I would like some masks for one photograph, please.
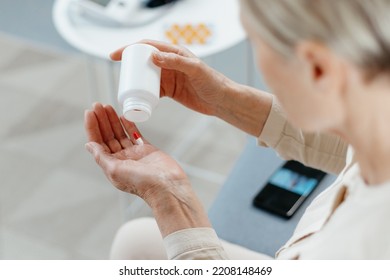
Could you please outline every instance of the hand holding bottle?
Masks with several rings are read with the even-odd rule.
[[[220,73],[209,67],[187,49],[161,42],[148,40],[144,40],[140,43],[152,45],[160,51],[153,53],[152,59],[155,65],[162,68],[161,79],[161,97],[165,96],[170,97],[181,103],[189,108],[201,113],[209,115],[216,115],[216,111],[223,100],[227,89],[232,86],[232,81]],[[111,54],[112,60],[121,60],[124,47]]]

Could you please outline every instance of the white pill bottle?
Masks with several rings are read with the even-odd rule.
[[[120,105],[122,105],[124,118],[132,122],[143,122],[149,119],[153,110],[157,105],[159,101],[160,95],[161,68],[156,66],[152,61],[151,55],[155,51],[159,51],[154,47],[147,44],[134,44],[125,48],[122,54],[122,58],[118,94],[118,101]]]

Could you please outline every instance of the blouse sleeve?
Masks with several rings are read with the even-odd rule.
[[[258,144],[262,146],[273,148],[283,158],[287,160],[296,160],[308,166],[332,173],[339,174],[346,164],[346,157],[348,146],[339,136],[317,133],[306,133],[299,129],[294,127],[287,120],[275,97],[274,99],[271,111],[261,134],[258,139]]]
[[[169,235],[164,238],[164,245],[169,259],[180,260],[192,260],[199,259],[197,260],[220,259],[227,259],[227,256],[215,231],[211,228],[191,228],[189,229],[179,230]]]

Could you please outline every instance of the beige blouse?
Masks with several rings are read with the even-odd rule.
[[[282,158],[297,160],[307,165],[329,172],[339,174],[335,182],[315,199],[306,210],[290,239],[276,254],[276,258],[281,259],[390,259],[390,182],[375,186],[367,186],[361,178],[358,164],[354,161],[352,149],[338,137],[321,134],[311,134],[305,133],[289,124],[278,104],[274,102],[269,117],[259,138],[259,145],[273,148]],[[193,228],[179,231],[169,235],[163,240],[169,259],[223,259],[228,258],[214,230],[210,228]]]

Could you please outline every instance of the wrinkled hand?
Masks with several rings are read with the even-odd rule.
[[[89,141],[86,145],[87,150],[93,155],[97,163],[103,170],[108,179],[119,189],[126,192],[137,195],[149,203],[157,196],[160,196],[165,193],[185,193],[183,189],[191,186],[186,175],[177,163],[170,157],[150,144],[144,139],[145,145],[136,145],[132,135],[135,132],[140,133],[135,125],[122,117],[120,119],[112,107],[107,105],[105,106],[99,103],[95,103],[92,110],[85,113],[85,128]]]
[[[154,63],[158,66],[162,68],[161,79],[161,96],[165,96],[170,97],[191,109],[204,114],[211,115],[215,115],[218,108],[225,96],[226,89],[230,87],[231,81],[220,73],[209,67],[193,54],[185,48],[161,42],[149,40],[144,40],[140,42],[154,46],[161,51],[154,53],[152,58]],[[121,59],[124,47],[111,54],[111,58],[117,61]]]

